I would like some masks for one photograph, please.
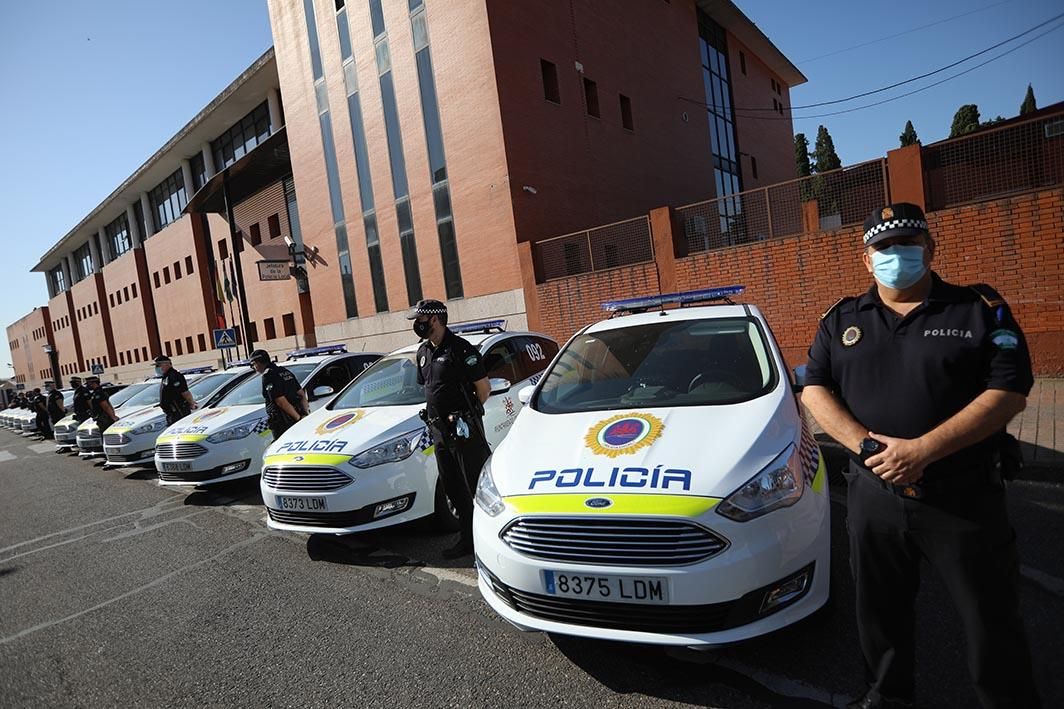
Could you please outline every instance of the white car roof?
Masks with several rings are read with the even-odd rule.
[[[547,335],[540,333],[528,331],[504,331],[502,332],[480,333],[471,333],[465,334],[459,333],[459,336],[478,348],[486,345],[490,346],[499,340],[517,336],[534,336],[550,340],[554,340]],[[416,352],[420,346],[420,342],[393,351],[388,355],[403,354],[411,354]]]
[[[662,317],[683,320],[738,318],[752,316],[763,321],[763,316],[757,306],[742,304],[736,305],[716,305],[674,308],[662,311],[656,310],[642,313],[618,316],[600,321],[589,326],[582,332],[589,333],[620,329],[660,322]],[[669,315],[663,316],[663,312]]]

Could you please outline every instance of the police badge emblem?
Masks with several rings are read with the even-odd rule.
[[[885,221],[894,218],[894,213],[891,207],[885,207],[881,212],[881,219]]]
[[[426,358],[423,354],[420,358],[419,362],[419,366],[423,367],[425,366]]]
[[[862,338],[862,332],[860,328],[856,326],[850,326],[844,330],[841,337],[841,341],[844,346],[850,347],[856,344]]]

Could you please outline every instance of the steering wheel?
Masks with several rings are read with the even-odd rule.
[[[742,390],[746,388],[742,378],[732,370],[721,368],[716,368],[705,371],[698,374],[692,378],[687,387],[687,392],[689,393],[708,379],[713,380],[713,383],[723,382],[731,386],[736,389]]]

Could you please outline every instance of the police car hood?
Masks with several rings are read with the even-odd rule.
[[[336,409],[331,410],[321,409],[295,424],[267,450],[266,456],[314,452],[326,452],[332,454],[355,455],[391,438],[425,427],[417,413],[424,405],[415,405]]]
[[[195,411],[163,431],[157,441],[159,443],[182,441],[199,441],[214,433],[230,427],[264,420],[266,416],[265,405],[246,405],[212,408]]]
[[[527,407],[522,410],[509,434],[493,454],[491,470],[496,487],[503,496],[570,493],[587,494],[630,493],[726,497],[767,466],[791,444],[799,440],[800,424],[797,408],[785,384],[769,394],[741,404],[601,411],[565,414],[544,414]]]
[[[165,420],[165,415],[159,407],[155,406],[136,408],[131,412],[124,412],[120,409],[115,412],[120,414],[120,419],[106,430],[111,433],[123,433],[134,429],[144,425],[149,425],[158,420]]]

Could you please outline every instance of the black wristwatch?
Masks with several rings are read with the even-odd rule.
[[[860,447],[859,458],[862,464],[867,467],[867,460],[884,449],[884,445],[876,439],[866,437],[861,442]]]

